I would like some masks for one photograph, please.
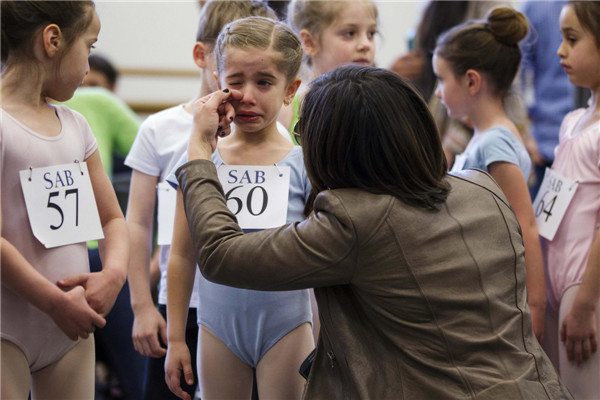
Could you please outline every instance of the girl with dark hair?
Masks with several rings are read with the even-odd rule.
[[[220,138],[224,122],[235,116],[242,94],[237,91],[216,92],[196,102],[195,123],[188,149],[190,161],[177,170],[196,257],[201,273],[212,282],[243,288],[277,291],[315,287],[321,322],[319,341],[304,394],[305,399],[371,398],[440,399],[444,398],[529,399],[571,399],[533,334],[525,287],[524,251],[518,221],[498,186],[485,172],[472,170],[448,175],[439,137],[432,118],[420,96],[398,76],[386,70],[345,65],[315,80],[304,100],[299,129],[308,174],[315,192],[314,213],[308,219],[278,228],[244,234],[227,207],[215,165],[209,160]]]
[[[598,334],[600,327],[600,176],[600,1],[575,1],[563,7],[560,17],[560,24],[563,40],[557,52],[562,66],[572,84],[591,89],[592,95],[587,108],[581,108],[566,115],[561,126],[552,172],[560,180],[568,179],[578,184],[552,241],[544,239],[548,273],[548,289],[550,304],[559,312],[560,335],[559,352],[559,373],[576,398],[587,399],[600,399],[600,354],[598,350]]]
[[[438,80],[436,93],[448,110],[451,118],[469,118],[474,128],[474,135],[463,153],[457,156],[451,171],[458,171],[468,168],[477,168],[489,172],[501,188],[515,212],[523,231],[526,259],[528,299],[535,335],[541,343],[543,338],[545,305],[545,286],[543,262],[538,233],[527,183],[531,168],[531,161],[516,126],[509,117],[504,107],[504,99],[514,79],[521,60],[521,54],[518,44],[527,34],[528,26],[525,16],[512,8],[496,8],[491,11],[485,21],[470,21],[447,32],[439,38],[433,59],[433,67]]]
[[[63,105],[50,105],[48,98],[66,102],[89,71],[88,56],[99,34],[100,22],[92,1],[1,1],[2,61],[6,62],[1,84],[2,103],[0,133],[0,155],[2,220],[1,259],[2,270],[1,313],[1,399],[27,399],[31,391],[31,399],[90,399],[94,397],[94,338],[89,334],[106,323],[104,317],[109,313],[126,278],[128,251],[127,229],[114,190],[102,166],[96,141],[84,117]],[[100,243],[103,270],[90,274],[85,240],[102,239]]]

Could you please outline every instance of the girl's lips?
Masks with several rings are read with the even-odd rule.
[[[359,59],[352,61],[356,64],[365,65],[371,65],[370,61],[366,59]]]
[[[559,64],[561,65],[562,68],[563,66],[564,71],[567,72],[571,70],[572,68],[568,65],[563,63]]]
[[[259,119],[259,115],[253,112],[248,112],[240,111],[236,113],[236,119],[238,119],[244,122],[253,122]]]

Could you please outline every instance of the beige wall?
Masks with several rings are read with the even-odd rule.
[[[193,97],[198,89],[198,71],[192,60],[191,52],[194,41],[199,8],[196,0],[172,1],[114,1],[96,0],[96,8],[102,23],[102,28],[95,52],[110,57],[120,70],[131,71],[148,70],[177,71],[186,76],[174,77],[134,75],[128,74],[122,75],[117,93],[130,103],[148,103],[163,104],[183,102]],[[378,66],[387,67],[397,55],[406,51],[406,31],[417,26],[424,1],[401,1],[379,0],[377,2],[380,18],[380,35],[378,42],[376,61]]]

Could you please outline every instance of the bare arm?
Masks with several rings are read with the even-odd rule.
[[[99,249],[103,267],[101,272],[84,274],[62,280],[58,282],[61,287],[71,287],[82,284],[86,291],[86,297],[90,306],[102,315],[107,315],[114,303],[119,292],[126,279],[127,269],[129,258],[129,244],[126,224],[111,183],[102,166],[98,150],[86,159],[100,218],[105,238],[99,241]]]
[[[52,318],[57,325],[70,339],[75,340],[79,337],[86,338],[94,331],[95,327],[103,327],[106,321],[87,304],[83,288],[76,287],[67,292],[63,291],[38,272],[9,241],[1,236],[0,241],[0,253],[1,281],[3,286],[15,293]],[[0,211],[0,231],[2,231],[1,216]]]
[[[561,324],[561,341],[565,342],[568,360],[580,364],[586,361],[598,348],[598,335],[597,328],[596,313],[600,300],[600,235],[596,231],[596,236],[593,242],[590,255],[583,278],[582,282],[578,290],[573,306]]]
[[[183,391],[180,385],[180,380],[182,373],[189,385],[193,383],[193,374],[190,353],[185,340],[185,329],[189,308],[189,304],[194,282],[196,264],[184,208],[181,190],[178,189],[173,237],[167,272],[167,318],[168,322],[167,329],[168,342],[167,357],[165,363],[165,373],[167,384],[173,393],[183,399],[191,400],[189,395]]]
[[[166,322],[155,306],[151,295],[150,278],[150,264],[152,247],[153,219],[156,195],[156,188],[158,177],[145,174],[134,169],[131,179],[126,221],[129,233],[131,248],[131,252],[128,275],[131,297],[131,303],[134,314],[134,323],[132,331],[132,337],[135,349],[142,355],[156,357],[161,357],[166,354],[166,350],[160,346],[159,333],[166,344]]]
[[[515,213],[522,230],[525,249],[526,283],[528,294],[528,304],[531,312],[534,332],[539,342],[543,341],[544,319],[546,303],[544,269],[538,230],[530,197],[526,183],[520,168],[515,164],[504,162],[495,162],[488,166],[489,171],[503,191]]]

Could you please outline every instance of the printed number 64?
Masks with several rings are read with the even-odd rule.
[[[544,201],[549,192],[550,191],[546,191],[544,194],[535,211],[535,217],[538,217],[543,213],[547,214],[544,222],[547,222],[549,218],[552,214],[552,210],[556,201],[558,195],[554,195],[550,201],[546,204]]]
[[[59,213],[60,217],[60,223],[57,225],[50,225],[51,230],[57,230],[63,225],[64,221],[64,214],[62,208],[57,204],[52,202],[52,197],[59,197],[59,191],[50,192],[48,197],[47,208],[53,208]],[[65,191],[65,200],[68,195],[75,194],[75,225],[78,226],[78,189],[70,189]]]

